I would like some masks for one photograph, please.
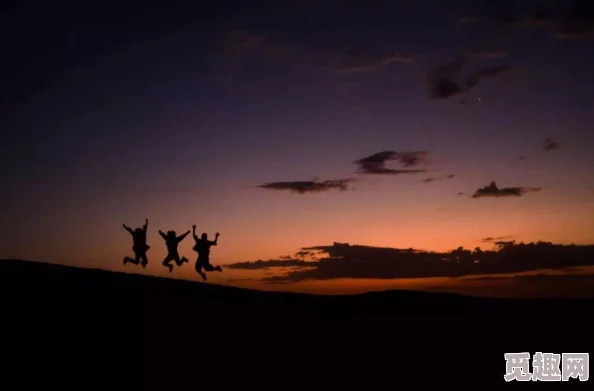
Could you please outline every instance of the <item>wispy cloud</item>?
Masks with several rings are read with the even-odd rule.
[[[342,68],[337,73],[342,76],[349,76],[354,74],[365,73],[375,73],[388,66],[394,63],[408,64],[412,63],[414,59],[412,55],[392,54],[392,55],[371,61],[367,62],[359,63],[359,64]]]
[[[298,268],[307,267],[311,267],[315,266],[315,263],[311,261],[306,261],[302,259],[280,259],[276,260],[272,259],[273,260],[262,260],[242,262],[234,263],[226,266],[230,269],[255,270],[268,269],[272,268],[287,267]]]
[[[493,67],[488,67],[480,69],[476,72],[467,80],[466,84],[465,91],[467,91],[477,86],[482,79],[493,77],[504,74],[508,73],[513,69],[508,66],[491,66]]]
[[[410,169],[406,167],[416,166],[424,162],[428,153],[427,151],[399,152],[390,150],[388,151],[382,151],[355,161],[355,164],[359,166],[358,173],[371,174],[390,174],[394,175],[401,174],[408,174],[426,172],[426,169]],[[385,164],[389,161],[396,161],[405,168],[403,169],[397,169],[387,168]]]
[[[444,177],[440,177],[436,178],[432,177],[424,179],[422,182],[425,183],[429,183],[437,181],[441,181],[455,178],[455,174],[451,174]]]
[[[334,190],[345,191],[350,189],[348,185],[356,179],[347,178],[346,179],[319,181],[302,181],[280,182],[273,182],[255,186],[257,187],[269,190],[281,190],[294,192],[300,194],[324,192],[325,191]]]
[[[461,78],[462,72],[467,63],[467,58],[463,57],[459,59],[443,65],[431,68],[427,73],[426,78],[430,100],[439,99],[445,99],[468,92],[475,87],[484,79],[508,73],[513,69],[508,66],[493,66],[481,68],[471,73],[471,75],[465,79]]]
[[[529,192],[541,191],[541,188],[510,187],[504,188],[498,188],[495,182],[491,182],[489,185],[482,188],[477,189],[471,198],[490,197],[498,197],[517,196],[521,196]]]
[[[550,151],[555,150],[560,148],[560,143],[557,142],[552,140],[551,138],[547,138],[545,141],[544,147],[545,151]]]
[[[481,239],[481,242],[484,243],[490,243],[498,241],[500,241],[508,239],[512,239],[515,237],[511,236],[500,236],[496,237],[488,237]]]

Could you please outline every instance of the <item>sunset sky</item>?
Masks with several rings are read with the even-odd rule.
[[[264,273],[225,269],[227,264],[291,256],[304,247],[330,245],[335,242],[444,252],[458,247],[491,249],[494,244],[482,239],[499,237],[517,241],[594,244],[594,93],[593,6],[572,16],[568,1],[507,1],[299,1],[283,2],[218,2],[209,5],[156,7],[82,6],[62,11],[43,4],[37,9],[17,7],[4,11],[1,22],[3,55],[1,113],[0,258],[19,258],[169,277],[161,263],[167,251],[158,230],[184,232],[196,223],[198,232],[221,233],[218,246],[211,250],[211,262],[224,267],[224,273],[210,273],[209,282],[272,289],[256,279]],[[321,292],[350,292],[398,287],[410,289],[459,284],[451,281],[354,279],[289,283],[275,289]],[[131,255],[132,238],[121,226],[141,227],[149,218],[149,264],[147,269],[121,263],[124,256]],[[192,262],[174,271],[170,277],[195,279],[193,241],[190,235],[180,244],[180,252]],[[277,183],[307,181],[342,185],[316,191],[295,192]],[[387,150],[391,159],[366,166],[356,161]],[[489,183],[496,182],[500,197],[479,196],[478,189],[494,190]],[[445,78],[432,86],[430,74]],[[439,69],[450,64],[450,76]],[[446,81],[452,78],[465,88]]]

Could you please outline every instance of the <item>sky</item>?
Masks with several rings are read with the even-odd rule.
[[[2,6],[3,63],[0,126],[1,191],[0,258],[15,258],[178,278],[199,279],[192,266],[196,256],[190,235],[180,245],[180,253],[193,261],[170,274],[161,264],[167,250],[157,230],[184,232],[196,224],[198,233],[221,234],[210,261],[225,268],[223,273],[209,273],[209,281],[221,284],[322,293],[346,293],[392,288],[448,290],[481,293],[501,290],[486,279],[470,284],[457,277],[436,281],[425,278],[382,279],[361,277],[310,280],[271,286],[261,280],[267,271],[233,269],[225,265],[291,256],[305,247],[330,246],[334,243],[443,252],[460,247],[493,249],[493,238],[586,245],[594,243],[593,183],[594,63],[594,11],[591,5],[572,13],[572,2],[562,0],[410,2],[369,1],[303,0],[284,2],[221,1],[192,6],[174,2],[164,7],[103,2],[99,5],[11,3]],[[141,227],[149,219],[147,269],[121,263],[124,256],[132,255],[132,238],[121,226]],[[516,295],[519,277],[507,276],[515,282],[506,292]]]

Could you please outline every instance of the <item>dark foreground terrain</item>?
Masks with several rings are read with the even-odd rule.
[[[4,338],[3,352],[15,369],[4,366],[4,375],[35,369],[35,376],[18,376],[21,386],[30,381],[61,385],[80,376],[82,389],[91,383],[135,381],[134,386],[161,389],[179,384],[193,389],[210,382],[223,389],[238,384],[244,387],[254,384],[284,388],[302,382],[313,388],[326,384],[337,387],[359,381],[367,388],[397,388],[399,384],[459,384],[467,382],[478,384],[504,383],[505,363],[504,352],[589,352],[592,336],[590,321],[594,301],[543,299],[494,300],[457,295],[406,291],[393,291],[345,296],[325,296],[264,292],[186,281],[14,260],[1,260],[0,265],[1,319]],[[51,377],[39,376],[40,369],[47,369]]]

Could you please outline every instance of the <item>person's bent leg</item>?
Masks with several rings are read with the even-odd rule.
[[[182,263],[188,262],[188,259],[185,257],[181,257],[180,259],[179,255],[175,260],[175,262],[179,268],[180,267],[184,264]]]
[[[144,269],[145,268],[148,263],[147,255],[148,254],[144,253],[140,255],[141,261],[140,263]]]
[[[202,269],[203,265],[199,262],[201,261],[197,261],[196,264],[195,269],[198,274],[202,277],[205,282],[206,280],[206,273],[202,271]]]
[[[164,260],[162,265],[168,268],[170,273],[171,273],[173,269],[173,265],[170,264],[172,257],[168,255]]]

